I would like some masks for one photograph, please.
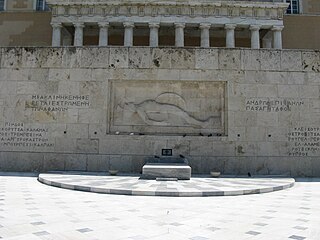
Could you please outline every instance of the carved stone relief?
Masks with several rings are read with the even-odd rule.
[[[121,132],[121,133],[162,134],[224,134],[224,96],[225,82],[202,82],[180,81],[113,81],[111,84],[111,103],[112,109],[110,113],[110,133]]]

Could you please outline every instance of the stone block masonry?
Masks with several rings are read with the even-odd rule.
[[[194,173],[207,173],[214,169],[226,174],[288,174],[294,176],[320,176],[320,88],[320,53],[316,51],[249,49],[182,48],[110,47],[21,48],[0,48],[0,170],[5,171],[38,171],[61,170],[102,171],[117,169],[121,172],[140,172],[146,158],[155,155],[161,155],[161,149],[172,149],[174,154],[187,156]]]

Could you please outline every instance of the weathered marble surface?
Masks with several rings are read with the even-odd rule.
[[[191,176],[191,167],[186,164],[174,164],[148,163],[150,164],[145,164],[142,169],[142,177],[147,179],[168,178],[175,178],[179,180],[190,180]]]
[[[123,172],[140,172],[146,157],[161,154],[162,148],[172,148],[174,155],[187,155],[194,173],[207,173],[213,169],[232,174],[245,174],[249,171],[258,174],[290,174],[296,176],[320,176],[320,129],[320,102],[319,98],[320,74],[320,53],[316,51],[287,50],[211,49],[192,48],[188,49],[135,47],[131,48],[116,47],[104,48],[0,48],[0,168],[5,171],[86,170],[103,171],[116,167]],[[140,104],[149,99],[162,106],[155,109],[152,124],[135,110],[116,108],[122,102]],[[213,115],[219,117],[207,130],[193,122],[174,117],[175,111],[168,111],[172,105],[192,116],[203,120]],[[158,125],[157,121],[166,124],[165,131]],[[166,111],[160,111],[163,106]]]
[[[112,81],[110,108],[111,113],[110,132],[132,133],[131,132],[148,134],[210,134],[214,133],[224,134],[225,92],[224,94],[225,86],[224,82],[177,81],[168,79],[167,81],[158,81],[154,80],[144,81],[140,80],[116,81]]]

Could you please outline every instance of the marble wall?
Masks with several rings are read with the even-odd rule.
[[[320,88],[320,55],[319,51],[227,49],[123,47],[95,48],[70,48],[0,48],[0,170],[5,171],[37,171],[62,170],[104,171],[110,168],[116,168],[123,172],[140,172],[146,157],[161,154],[162,149],[173,149],[173,155],[183,154],[188,157],[194,173],[207,173],[214,168],[226,174],[289,174],[293,176],[320,176]]]

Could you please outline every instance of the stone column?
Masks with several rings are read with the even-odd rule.
[[[178,47],[184,47],[184,32],[185,24],[183,23],[177,23],[173,24],[175,25],[175,46]]]
[[[134,23],[132,22],[124,22],[123,24],[125,28],[124,37],[124,45],[125,47],[129,47],[133,46],[133,31]]]
[[[61,34],[62,24],[60,23],[51,23],[53,29],[52,36],[52,45],[53,47],[57,47],[61,46]]]
[[[285,26],[273,26],[273,28],[271,29],[273,32],[273,48],[278,49],[282,49],[282,31],[284,27]]]
[[[107,22],[99,22],[98,25],[100,29],[99,34],[99,46],[108,46],[108,31],[109,23]]]
[[[199,28],[201,29],[201,42],[200,46],[204,48],[206,48],[210,47],[210,36],[209,32],[211,25],[210,23],[201,23]]]
[[[260,36],[259,31],[261,27],[260,25],[251,25],[249,29],[250,29],[251,33],[251,48],[254,49],[260,49]]]
[[[160,23],[149,23],[150,32],[149,43],[150,47],[158,47],[159,42],[159,38],[158,34],[160,26]]]
[[[83,28],[85,27],[84,23],[80,22],[78,23],[74,23],[75,30],[74,39],[74,46],[83,46]]]
[[[229,48],[234,48],[235,46],[235,35],[234,31],[236,27],[236,24],[225,24],[226,36],[226,47]]]

